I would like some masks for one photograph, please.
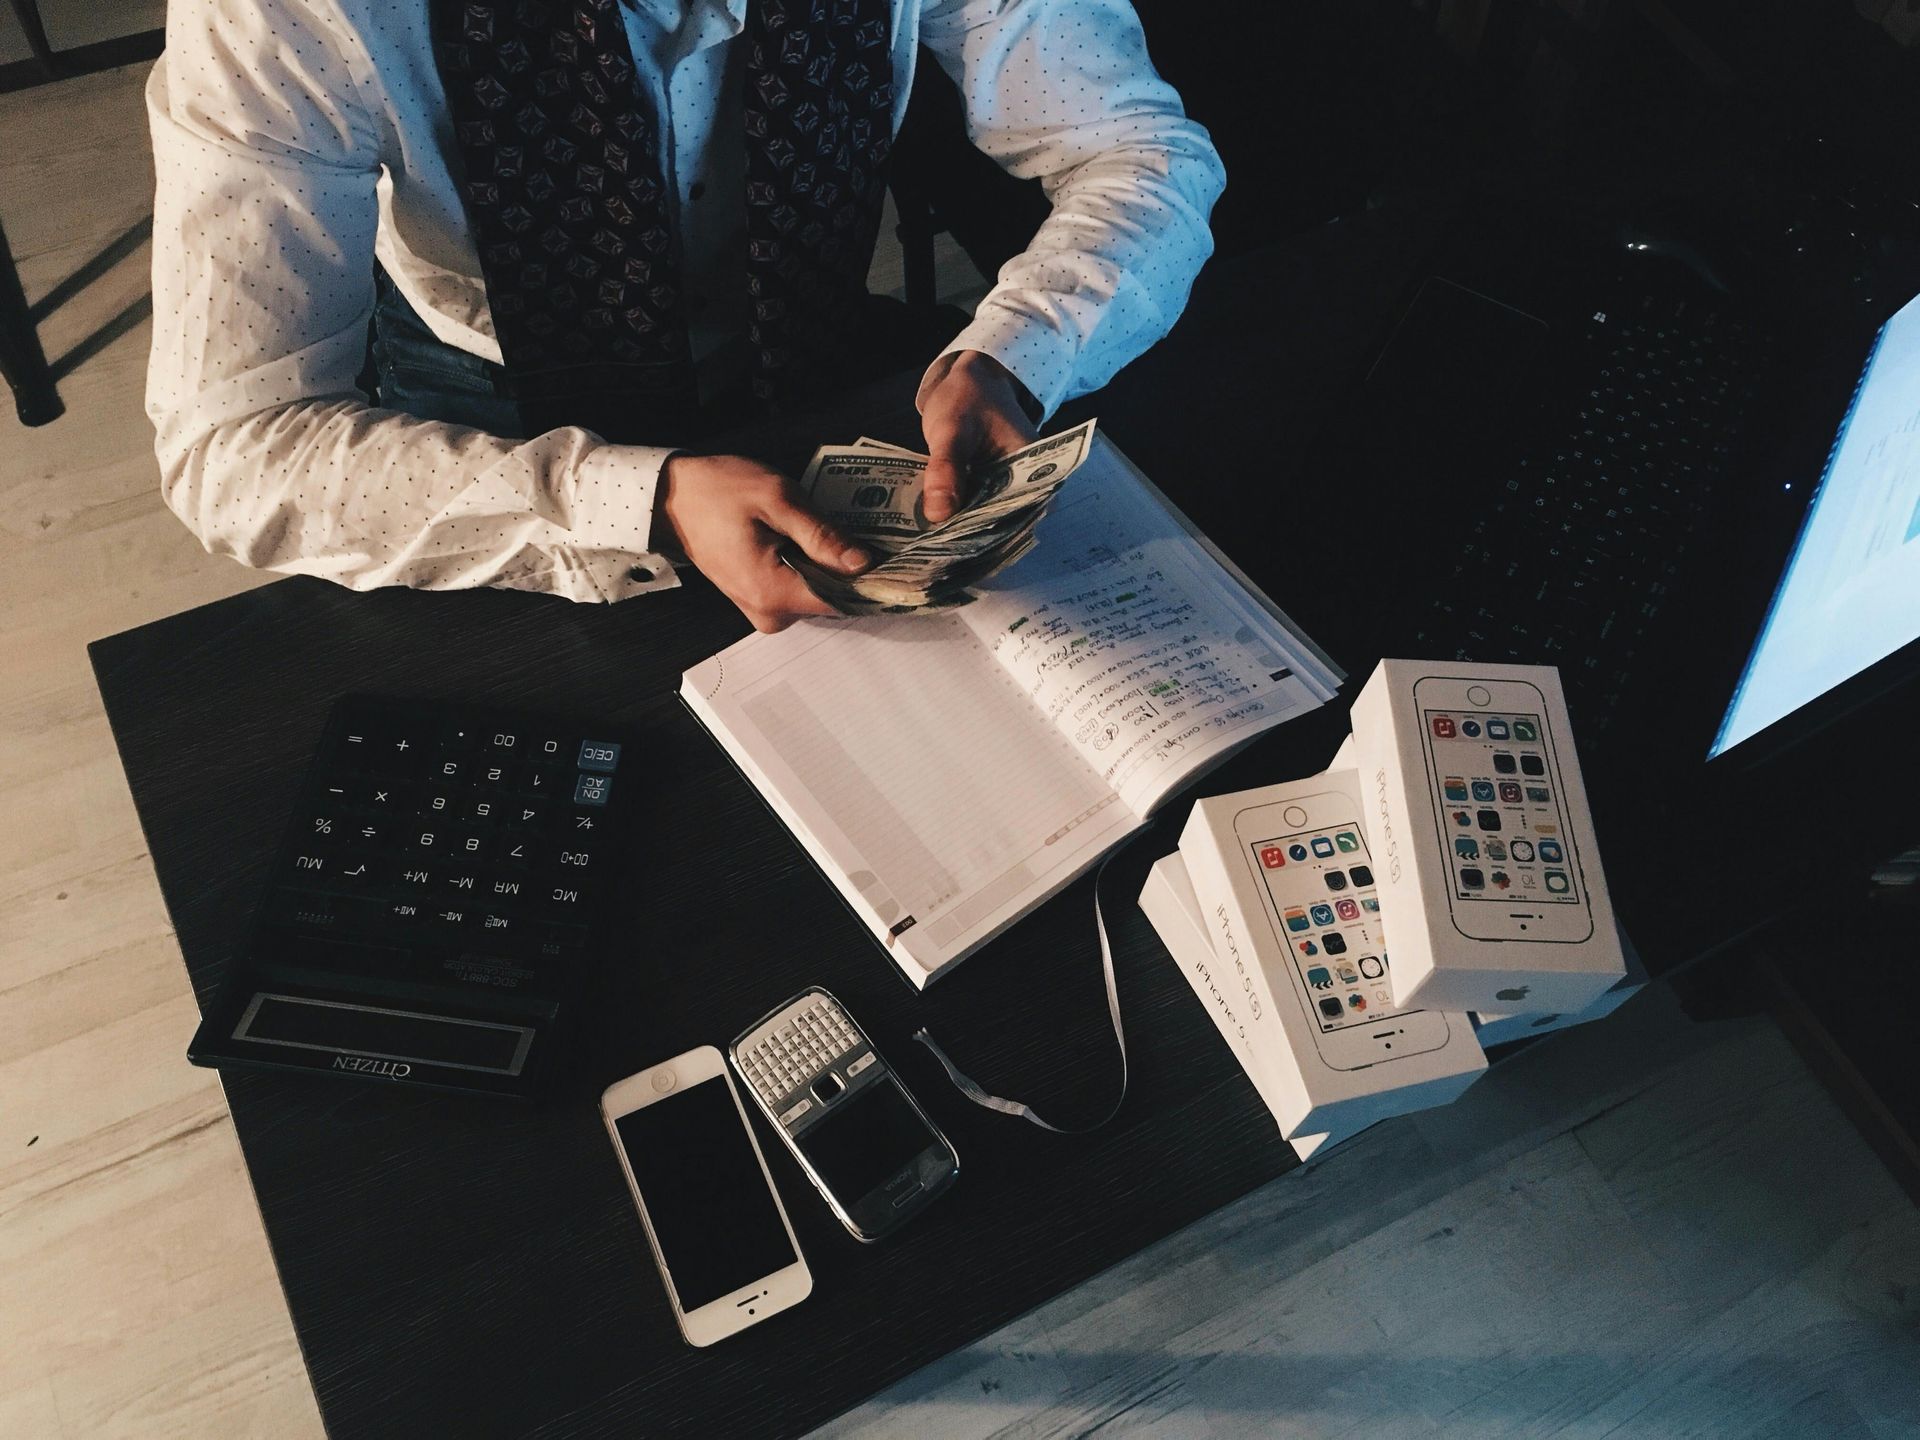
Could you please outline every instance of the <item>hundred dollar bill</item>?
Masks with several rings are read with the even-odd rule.
[[[927,459],[889,451],[827,448],[816,453],[800,483],[817,513],[850,535],[866,541],[901,543],[930,529],[920,505]]]
[[[969,589],[1005,569],[1033,548],[1033,533],[1053,497],[1090,452],[1094,421],[1042,440],[975,471],[968,503],[944,523],[929,526],[922,502],[927,458],[864,437],[852,447],[823,447],[801,481],[815,510],[881,555],[877,565],[851,578],[827,572],[796,553],[788,560],[819,596],[849,614],[955,605],[971,598]]]

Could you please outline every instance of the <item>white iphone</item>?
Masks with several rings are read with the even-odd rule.
[[[1433,676],[1416,681],[1413,693],[1449,884],[1448,901],[1455,929],[1471,939],[1575,944],[1590,939],[1595,926],[1564,798],[1566,790],[1557,753],[1563,742],[1551,732],[1545,698],[1533,683]]]
[[[620,1081],[604,1091],[601,1108],[683,1336],[693,1346],[708,1346],[796,1304],[810,1293],[813,1281],[719,1050],[707,1045]]]
[[[1352,798],[1335,791],[1248,808],[1234,816],[1239,855],[1261,881],[1269,923],[1289,961],[1286,977],[1271,977],[1276,989],[1290,988],[1306,1013],[1317,1050],[1330,1069],[1351,1070],[1436,1050],[1447,1044],[1451,1024],[1444,1012],[1395,1008],[1371,859]]]

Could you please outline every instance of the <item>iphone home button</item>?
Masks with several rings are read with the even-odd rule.
[[[662,1093],[672,1090],[677,1082],[677,1076],[671,1068],[663,1068],[655,1072],[652,1080],[652,1084],[655,1090]]]
[[[1477,707],[1484,707],[1490,704],[1492,698],[1490,693],[1484,686],[1473,685],[1466,691],[1467,699]]]
[[[1303,826],[1307,824],[1309,818],[1307,812],[1299,806],[1290,806],[1283,813],[1284,822],[1291,826]]]

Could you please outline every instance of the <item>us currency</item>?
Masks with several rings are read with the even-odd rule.
[[[864,437],[851,447],[824,447],[809,466],[801,484],[817,511],[879,554],[879,562],[861,575],[849,577],[829,572],[797,555],[788,560],[820,597],[849,614],[940,608],[967,602],[977,586],[1014,563],[1034,547],[1034,531],[1053,497],[1091,451],[1094,421],[1048,437],[977,470],[970,478],[972,493],[966,506],[939,525],[928,524],[922,505],[927,458]]]

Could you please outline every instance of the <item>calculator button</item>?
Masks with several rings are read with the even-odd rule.
[[[423,921],[426,911],[422,902],[414,899],[398,899],[388,902],[383,913],[390,923],[400,925],[411,926]]]
[[[557,828],[568,838],[575,842],[583,841],[600,827],[602,818],[590,811],[574,811],[563,815]]]
[[[563,764],[575,754],[576,744],[571,738],[547,732],[535,732],[527,738],[522,758],[531,763],[553,766]]]
[[[499,900],[510,901],[520,899],[526,892],[528,883],[525,879],[503,876],[491,880],[484,887],[489,894]]]
[[[577,884],[561,883],[544,887],[543,899],[555,915],[571,916],[581,912],[585,903],[587,892]]]
[[[542,766],[528,766],[523,774],[520,788],[525,795],[542,800],[563,794],[567,784],[566,772]]]
[[[337,857],[333,876],[337,883],[348,889],[356,891],[371,891],[385,879],[381,866],[366,858],[353,855]]]
[[[348,822],[344,831],[344,838],[357,850],[375,850],[389,841],[392,827],[385,821],[377,818],[361,817]]]
[[[434,855],[446,853],[451,846],[451,833],[443,828],[414,826],[403,833],[402,848],[412,855]]]
[[[457,757],[443,756],[435,761],[430,771],[431,779],[446,783],[459,782],[467,772],[470,762]]]
[[[345,767],[363,770],[371,768],[372,758],[376,750],[378,738],[369,727],[362,725],[351,725],[342,735],[338,749],[339,762]]]
[[[621,747],[616,743],[589,739],[582,742],[576,760],[576,768],[582,771],[609,774],[617,768]]]
[[[516,729],[494,729],[487,732],[483,748],[491,755],[504,758],[518,758],[523,752],[523,735]]]
[[[496,813],[502,816],[506,824],[517,829],[537,830],[543,827],[552,812],[545,803],[517,799],[510,802],[502,803]]]
[[[434,872],[425,867],[416,864],[403,866],[398,871],[395,878],[395,884],[403,890],[423,890],[433,882]]]
[[[591,866],[593,855],[586,847],[577,847],[559,849],[555,858],[564,873],[571,874],[586,870]]]
[[[484,791],[502,792],[512,788],[516,779],[516,767],[504,761],[489,758],[475,767],[471,778]]]
[[[473,894],[478,890],[479,878],[477,871],[456,868],[442,871],[441,880],[444,886],[453,891],[463,894]]]
[[[453,836],[450,853],[457,858],[469,863],[478,863],[487,858],[491,850],[491,837],[487,832],[468,829],[463,829]]]
[[[443,749],[462,755],[476,751],[489,732],[484,732],[482,727],[467,719],[453,719],[443,723],[438,732],[438,742]]]
[[[495,847],[493,859],[495,864],[504,868],[521,869],[531,865],[541,853],[541,847],[532,839],[522,836],[509,834],[500,838]]]
[[[374,773],[389,774],[403,774],[417,771],[419,759],[427,752],[427,738],[417,731],[388,731],[380,737],[371,754],[369,767]]]
[[[504,809],[510,808],[495,798],[484,793],[467,803],[462,817],[473,824],[482,825],[496,823]]]
[[[612,791],[613,779],[610,775],[594,774],[581,774],[576,779],[573,796],[574,804],[601,806],[607,805]]]
[[[352,803],[361,809],[384,814],[400,813],[406,806],[409,796],[403,788],[390,780],[380,779],[362,782],[350,791]]]
[[[463,797],[461,792],[442,788],[432,788],[422,793],[417,809],[419,814],[424,817],[452,819],[460,814]]]
[[[431,928],[441,931],[462,932],[469,928],[474,912],[469,906],[444,902],[436,907],[430,907],[427,911],[427,920]]]
[[[877,1056],[874,1052],[870,1051],[846,1067],[845,1074],[849,1080],[855,1078],[873,1065],[877,1061]]]

